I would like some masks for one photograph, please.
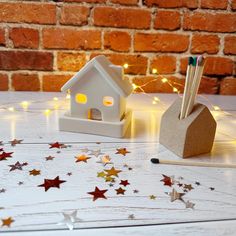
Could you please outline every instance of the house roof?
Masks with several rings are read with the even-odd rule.
[[[61,89],[61,91],[65,91],[69,89],[85,75],[91,68],[95,67],[105,80],[118,92],[121,96],[126,97],[131,94],[133,90],[132,85],[129,81],[123,79],[123,74],[122,76],[121,69],[123,67],[113,65],[104,55],[101,55],[96,57],[91,60],[78,72],[68,81],[65,83]]]

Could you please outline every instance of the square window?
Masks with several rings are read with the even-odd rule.
[[[85,94],[81,94],[80,93],[76,94],[76,95],[75,99],[77,103],[84,104],[88,103],[87,102],[87,96]]]
[[[112,106],[114,105],[114,101],[113,97],[107,96],[106,95],[103,99],[103,105],[105,106],[109,106],[107,107]]]

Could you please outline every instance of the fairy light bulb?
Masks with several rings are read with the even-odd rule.
[[[126,63],[122,66],[126,69],[128,69],[129,65]]]
[[[156,68],[153,68],[152,70],[152,74],[157,74],[157,72],[158,72]]]
[[[213,106],[213,109],[216,111],[220,111],[221,110],[219,106]]]
[[[154,99],[152,102],[153,105],[157,104],[157,103]]]
[[[154,101],[159,102],[161,100],[157,97],[154,97]]]
[[[10,107],[9,106],[8,111],[14,112],[15,110],[15,108],[14,107]]]
[[[66,99],[70,99],[70,97],[71,97],[69,93],[66,95]]]
[[[54,101],[58,101],[58,98],[56,97],[53,98]]]
[[[138,88],[138,86],[137,85],[133,83],[132,86],[134,90]]]
[[[51,110],[50,109],[46,109],[44,112],[44,113],[47,117],[51,112]]]
[[[168,79],[167,78],[163,78],[161,79],[162,83],[164,83],[168,82]]]
[[[178,92],[178,89],[174,87],[173,90],[173,92]]]
[[[22,101],[20,105],[21,105],[23,109],[27,109],[29,105],[29,102],[27,101]]]

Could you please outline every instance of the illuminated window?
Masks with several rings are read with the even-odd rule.
[[[103,105],[106,106],[113,106],[114,102],[114,99],[112,97],[106,96],[103,98]]]
[[[86,104],[87,102],[87,96],[84,94],[76,94],[76,95],[75,99],[77,103]]]

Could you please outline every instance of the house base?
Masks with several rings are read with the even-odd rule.
[[[120,138],[124,136],[130,124],[132,115],[132,111],[128,110],[123,119],[119,122],[108,122],[93,120],[82,119],[74,117],[72,117],[67,113],[63,116],[59,118],[59,130],[62,131],[74,132],[92,134],[106,136],[118,138]]]

